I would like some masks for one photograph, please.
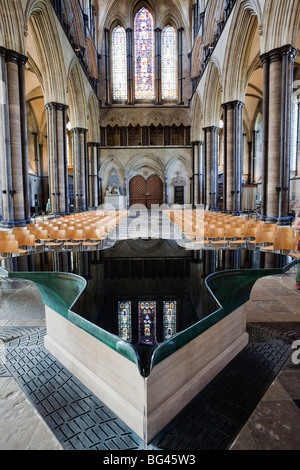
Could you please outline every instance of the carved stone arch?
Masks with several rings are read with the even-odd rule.
[[[107,171],[110,166],[115,167],[121,177],[124,179],[125,173],[125,169],[121,161],[115,155],[111,155],[105,159],[102,163],[99,174],[99,178],[103,179],[107,173]]]
[[[271,0],[266,0],[264,8],[263,35],[262,39],[264,40],[262,48],[262,54],[271,50],[290,44],[296,48],[297,48],[298,44],[300,24],[300,2],[293,1],[287,2],[274,2]]]
[[[184,166],[186,170],[189,179],[190,178],[193,176],[193,172],[191,167],[190,165],[184,156],[179,155],[174,157],[167,163],[166,168],[166,174],[168,174],[173,165],[177,163],[178,161],[182,163]]]
[[[191,78],[195,78],[199,76],[200,68],[201,65],[204,59],[204,56],[203,41],[202,37],[198,36],[196,39],[193,50],[192,55],[191,77]]]
[[[203,123],[204,127],[214,126],[218,128],[221,114],[221,106],[222,102],[221,95],[221,89],[219,69],[217,67],[214,62],[210,61],[206,77],[204,89],[203,111],[204,121]]]
[[[139,154],[131,158],[127,164],[125,168],[125,176],[127,180],[134,175],[141,169],[145,167],[152,168],[162,179],[165,177],[165,173],[166,169],[164,164],[159,157],[153,154],[142,154],[144,155]]]
[[[130,18],[132,23],[131,26],[133,30],[134,24],[134,20],[136,15],[140,9],[144,7],[145,8],[151,13],[153,20],[153,26],[155,29],[158,15],[157,4],[158,3],[151,0],[139,0],[134,3],[135,2],[132,2],[130,8],[129,6]]]
[[[166,11],[168,12],[160,18],[159,19],[159,27],[162,31],[168,25],[172,26],[175,30],[175,31],[181,27],[182,27],[182,20],[181,16],[175,7],[174,9]]]
[[[203,140],[203,129],[202,106],[201,99],[197,92],[196,94],[195,92],[191,105],[191,141],[194,142]]]
[[[71,62],[68,78],[69,112],[72,129],[78,127],[87,129],[87,120],[88,110],[87,101],[83,78],[82,73],[83,75],[82,69],[79,64],[77,60]]]
[[[118,26],[120,26],[124,28],[125,31],[127,26],[124,21],[123,17],[116,12],[115,12],[114,16],[110,23],[108,28],[106,29],[109,29],[112,35],[113,30]]]
[[[31,36],[32,40],[28,45],[28,54],[31,55],[30,44],[36,49],[35,56],[38,57],[38,66],[43,79],[45,103],[54,102],[66,104],[67,100],[67,81],[64,56],[63,48],[57,28],[57,20],[50,2],[38,2],[39,8],[35,9],[33,5],[30,11],[30,15],[28,19],[28,32]]]
[[[91,92],[88,101],[88,142],[100,142],[100,135],[99,118],[100,120],[99,104],[98,99],[94,92]]]
[[[236,100],[245,101],[245,91],[247,83],[246,79],[249,66],[249,61],[255,35],[258,29],[258,20],[251,10],[245,10],[240,4],[234,11],[232,23],[235,26],[231,28],[229,35],[226,49],[222,74],[224,97],[224,102],[228,102]]]
[[[169,118],[169,126],[175,125],[176,126],[184,125],[185,126],[189,126],[190,124],[190,118],[187,113],[184,112],[180,110],[176,110]]]
[[[162,126],[166,126],[166,122],[165,118],[162,113],[158,112],[154,112],[150,114],[150,115],[147,119],[146,125],[149,126],[150,126],[152,125],[156,127],[160,125]]]
[[[109,111],[103,115],[100,122],[100,126],[104,128],[108,126],[109,125],[112,127],[117,126],[121,127],[122,126],[122,122],[118,113],[113,111]]]
[[[127,112],[129,113],[124,113],[124,115],[122,121],[122,125],[126,127],[133,126],[131,127],[135,127],[138,125],[142,127],[142,126],[146,125],[145,118],[143,115],[138,112],[133,113],[131,112]]]
[[[30,54],[27,55],[28,59],[28,60],[25,67],[25,70],[27,70],[35,74],[36,77],[39,83],[43,93],[44,95],[44,86],[42,73],[41,73],[39,68],[36,63],[32,58]]]
[[[114,155],[109,155],[102,164],[99,172],[99,176],[102,182],[102,190],[104,195],[107,187],[112,168],[117,172],[118,177],[122,190],[121,192],[124,194],[126,193],[125,180],[125,170],[123,165],[118,158]]]

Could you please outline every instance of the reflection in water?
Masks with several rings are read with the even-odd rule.
[[[148,346],[151,350],[177,333],[184,330],[218,309],[218,305],[205,286],[205,278],[214,272],[234,269],[283,268],[288,262],[287,256],[257,251],[233,250],[217,250],[191,251],[185,250],[172,241],[132,240],[119,242],[113,247],[104,251],[84,252],[50,252],[6,259],[2,261],[2,267],[9,271],[55,271],[70,272],[84,277],[87,281],[87,286],[71,310],[109,332],[133,344],[142,355]]]

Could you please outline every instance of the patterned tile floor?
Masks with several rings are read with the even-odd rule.
[[[140,450],[145,449],[143,442],[116,416],[50,354],[44,349],[43,338],[46,332],[45,328],[39,327],[16,328],[12,327],[0,327],[0,337],[3,343],[1,354],[1,377],[13,377],[65,450],[83,450],[87,449],[106,450]],[[158,436],[157,436],[148,448],[164,450],[225,450],[229,448],[282,368],[286,365],[291,353],[290,343],[286,339],[287,328],[280,330],[275,324],[267,329],[261,324],[252,324],[247,327],[250,334],[250,343]]]

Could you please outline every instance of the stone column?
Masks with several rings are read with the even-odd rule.
[[[297,108],[297,135],[296,154],[296,176],[300,175],[300,160],[299,156],[300,146],[300,104],[298,101]]]
[[[161,78],[161,34],[162,30],[160,28],[156,28],[155,31],[155,90],[156,104],[159,104],[158,105],[162,103],[162,99]]]
[[[48,154],[48,169],[49,187],[51,206],[51,210],[54,214],[61,215],[65,215],[69,213],[68,182],[67,149],[66,115],[67,105],[52,102],[47,104],[46,103],[47,117],[47,132]]]
[[[205,138],[205,205],[209,205],[209,209],[216,209],[217,206],[218,188],[218,128],[213,126],[204,128]]]
[[[291,142],[292,103],[293,83],[293,75],[294,61],[297,54],[297,50],[289,44],[280,48],[271,51],[263,55],[261,58],[263,65],[264,78],[263,101],[263,131],[264,135],[263,140],[264,144],[263,155],[263,191],[264,197],[263,199],[262,210],[266,216],[277,218],[288,216],[289,210],[289,202]]]
[[[179,104],[183,104],[183,37],[182,39],[183,32],[183,28],[179,28],[178,31],[178,102]]]
[[[193,151],[193,193],[192,202],[194,208],[198,203],[199,195],[199,143],[198,141],[194,141],[193,143],[192,141]]]
[[[134,104],[134,84],[133,75],[134,71],[133,56],[133,32],[131,28],[127,28],[126,31],[126,36],[127,58],[127,72],[128,94],[128,104]]]
[[[87,184],[88,176],[87,153],[87,143],[86,141],[87,129],[79,128],[72,128],[73,142],[72,146],[73,152],[73,170],[74,188],[75,210],[77,212],[82,211],[86,211],[87,209],[88,198],[87,194],[88,190],[88,182]]]
[[[205,179],[204,181],[205,176],[204,155],[204,142],[200,140],[198,148],[199,152],[198,156],[199,164],[199,185],[198,202],[195,204],[202,204],[203,206],[205,199],[205,193],[204,195],[205,187]]]
[[[242,172],[243,138],[243,110],[244,104],[239,101],[234,101],[222,105],[224,118],[224,190],[223,199],[224,203],[223,208],[224,211],[236,214],[241,210]]]
[[[248,173],[247,184],[251,184],[253,183],[253,179],[252,162],[253,162],[252,155],[252,141],[248,141],[247,143],[248,147]]]
[[[110,39],[109,34],[110,36],[110,31],[107,29],[104,30],[105,34],[105,74],[106,94],[106,105],[110,104],[111,100],[111,96],[110,77]]]
[[[2,214],[3,220],[10,222],[23,221],[30,218],[29,184],[28,169],[27,126],[25,87],[25,65],[28,58],[14,51],[0,48],[0,76],[2,93],[0,107],[0,146],[1,152],[0,156],[2,203]]]
[[[88,150],[88,175],[89,182],[88,186],[89,202],[88,207],[97,208],[99,204],[98,172],[98,150],[99,144],[94,142],[90,142],[87,144]]]

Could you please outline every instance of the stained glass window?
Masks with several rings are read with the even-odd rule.
[[[153,19],[151,13],[143,7],[135,16],[134,29],[135,51],[135,95],[136,99],[154,99],[154,55],[153,48],[154,50],[153,29]]]
[[[148,301],[142,301],[138,303],[139,327],[139,343],[152,344],[156,343],[156,302]]]
[[[163,326],[164,340],[168,339],[176,333],[176,301],[164,301],[163,304]]]
[[[118,302],[118,310],[119,332],[119,337],[129,342],[130,342],[132,338],[131,325],[131,302],[129,301],[125,301],[123,302]]]
[[[162,99],[177,99],[177,70],[176,47],[176,36],[174,28],[169,25],[163,29],[162,34],[162,49],[161,53],[162,57]]]
[[[127,100],[127,68],[126,45],[126,35],[125,30],[121,26],[117,26],[113,31],[112,36],[112,47],[113,69],[113,100]]]

